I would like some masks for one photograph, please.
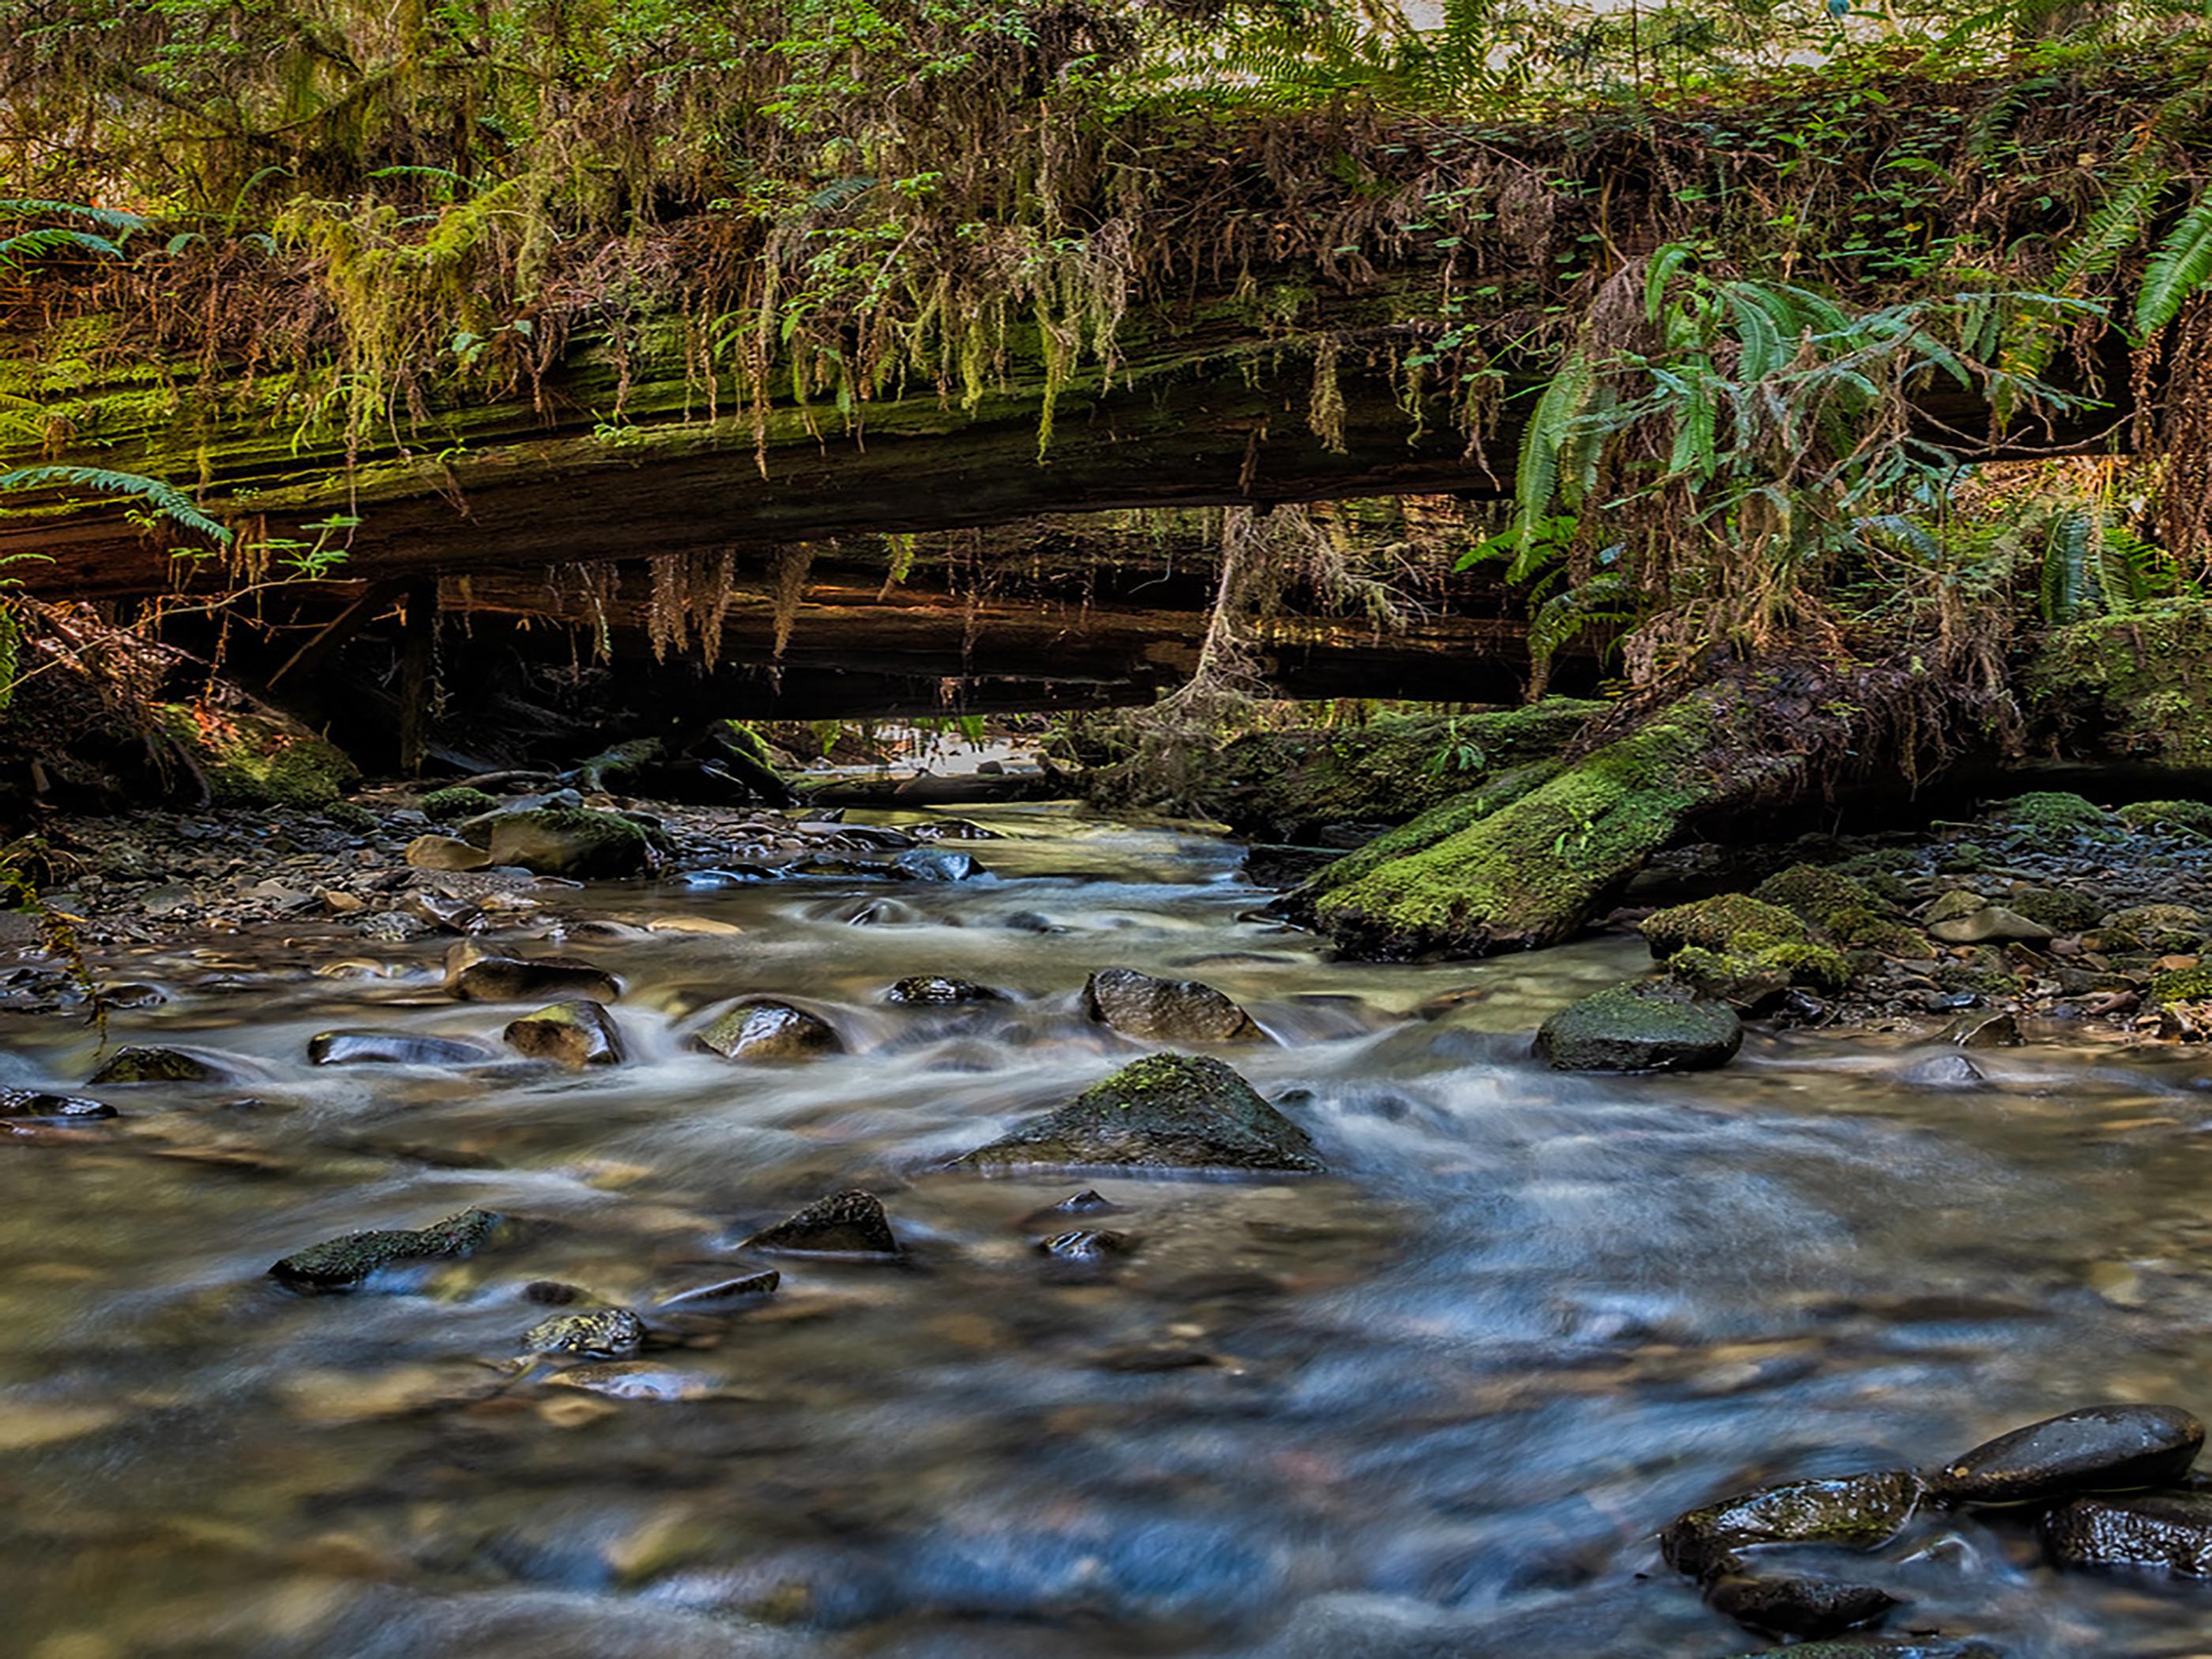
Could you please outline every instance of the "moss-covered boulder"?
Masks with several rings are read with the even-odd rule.
[[[643,1322],[634,1311],[618,1307],[551,1316],[533,1327],[523,1336],[524,1351],[534,1354],[568,1354],[597,1358],[622,1358],[639,1352],[648,1334]]]
[[[2129,908],[2105,917],[2099,947],[2109,953],[2137,950],[2161,955],[2196,951],[2203,944],[2212,924],[2202,912],[2191,907],[2175,904],[2152,904]]]
[[[1538,1030],[1536,1049],[1557,1070],[1641,1072],[1708,1069],[1725,1064],[1741,1048],[1743,1024],[1735,1010],[1723,1003],[1696,998],[1678,988],[1662,983],[1626,985],[1600,992],[1554,1013]]]
[[[2195,1489],[2141,1493],[2134,1496],[2077,1498],[2046,1512],[2039,1527],[2050,1559],[2059,1567],[2161,1571],[2196,1579],[2212,1578],[2212,1492]]]
[[[1726,894],[1654,912],[1638,925],[1656,958],[1664,961],[1686,946],[1711,951],[1744,955],[1773,945],[1810,942],[1807,924],[1790,910],[1741,894]]]
[[[1856,1549],[1875,1549],[1895,1536],[1911,1519],[1923,1499],[1923,1484],[1911,1470],[1887,1470],[1845,1476],[1789,1481],[1752,1490],[1677,1516],[1660,1534],[1661,1553],[1671,1567],[1690,1577],[1701,1578],[1726,1569],[1736,1551],[1777,1544],[1816,1544]]]
[[[2164,612],[2093,618],[2048,631],[2019,678],[2025,702],[2039,735],[2051,739],[2060,752],[2081,753],[2184,771],[2212,771],[2212,607],[2185,602]]]
[[[2014,890],[2006,896],[2005,908],[2050,930],[2053,935],[2074,935],[2096,927],[2105,914],[2105,902],[2089,894],[2069,889],[2030,887]]]
[[[652,860],[651,842],[643,826],[617,814],[579,807],[543,807],[499,814],[488,820],[471,821],[472,831],[480,824],[493,865],[518,866],[540,874],[582,879],[621,878],[642,873]]]
[[[2146,1002],[2154,1006],[2212,1000],[2212,966],[2200,966],[2160,975],[2152,980],[2145,993]]]
[[[2111,820],[2105,811],[2081,795],[2069,792],[2041,791],[2025,793],[1999,804],[1988,812],[1988,820],[2013,841],[2069,842],[2084,837],[2108,837],[2115,832]]]
[[[463,786],[453,786],[429,792],[422,797],[416,805],[433,823],[454,824],[497,811],[501,805],[500,799],[481,789]]]
[[[1141,1059],[1087,1090],[1069,1104],[1028,1121],[954,1161],[957,1166],[984,1170],[1031,1168],[1309,1173],[1324,1168],[1306,1133],[1270,1105],[1234,1070],[1214,1058],[1164,1054]]]
[[[588,960],[568,957],[523,958],[477,954],[464,945],[449,962],[446,982],[448,991],[460,1000],[477,1001],[517,1001],[544,997],[582,998],[605,1002],[616,1000],[622,992],[619,980]]]
[[[93,1085],[132,1085],[171,1082],[217,1082],[229,1080],[234,1073],[220,1064],[185,1050],[155,1045],[131,1045],[117,1050],[87,1081]]]
[[[502,1224],[501,1216],[474,1207],[419,1229],[373,1231],[353,1233],[313,1246],[276,1261],[268,1273],[289,1288],[305,1291],[328,1291],[355,1288],[382,1268],[405,1262],[467,1257],[492,1240]]]
[[[784,1253],[896,1257],[903,1253],[879,1198],[862,1189],[850,1188],[813,1201],[786,1218],[757,1232],[744,1241],[744,1248]]]
[[[159,712],[159,730],[191,755],[216,805],[322,808],[333,805],[360,780],[360,770],[343,751],[297,722],[265,708],[248,705],[234,697],[222,703],[165,705]]]
[[[2179,835],[2191,838],[2212,839],[2212,803],[2191,799],[2163,799],[2133,803],[2119,809],[2118,815],[2130,829],[2156,834]]]

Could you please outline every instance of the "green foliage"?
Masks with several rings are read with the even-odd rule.
[[[2151,336],[2172,320],[2188,300],[2212,283],[2212,194],[2208,194],[2190,208],[2159,244],[2150,258],[2135,304],[2134,324],[2138,335]]]
[[[155,514],[222,546],[230,543],[232,532],[201,511],[191,499],[173,485],[152,477],[84,466],[43,464],[0,473],[0,493],[49,489],[83,491],[101,497],[141,501]]]

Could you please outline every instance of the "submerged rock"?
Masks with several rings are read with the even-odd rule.
[[[501,1216],[472,1207],[420,1229],[371,1231],[354,1233],[314,1245],[275,1262],[267,1273],[289,1287],[299,1291],[327,1291],[355,1287],[380,1268],[402,1261],[465,1258],[486,1243],[501,1224]]]
[[[739,1005],[717,1018],[693,1038],[696,1046],[732,1060],[794,1060],[844,1052],[844,1044],[833,1026],[819,1016],[783,1002],[764,1000]]]
[[[1975,1448],[1930,1474],[1930,1494],[1948,1503],[2003,1504],[2046,1501],[2083,1494],[2161,1486],[2179,1480],[2193,1464],[2205,1441],[2205,1425],[2191,1413],[2176,1407],[2113,1405],[2082,1408],[2020,1428]]]
[[[1146,1056],[1090,1088],[1070,1104],[1018,1126],[1004,1136],[955,1160],[955,1165],[988,1170],[1036,1166],[1308,1173],[1324,1169],[1306,1133],[1262,1099],[1239,1074],[1216,1059],[1169,1054]]]
[[[1054,1204],[1033,1212],[1016,1224],[1024,1229],[1062,1225],[1070,1218],[1121,1212],[1122,1208],[1093,1189],[1085,1188]]]
[[[521,866],[536,873],[582,879],[631,876],[645,871],[651,859],[650,842],[643,827],[616,814],[581,808],[553,806],[500,814],[471,823],[470,829],[487,831],[489,860],[495,865]]]
[[[2081,1498],[2049,1511],[2042,1523],[2043,1538],[2052,1561],[2062,1567],[2144,1567],[2194,1577],[2212,1577],[2212,1492],[2155,1492],[2130,1498]]]
[[[1949,1639],[1940,1638],[1908,1638],[1871,1637],[1818,1641],[1734,1656],[1731,1659],[2006,1659],[2003,1650],[1978,1638]]]
[[[1730,1573],[1711,1582],[1705,1595],[1710,1606],[1750,1629],[1769,1636],[1831,1637],[1878,1623],[1901,1602],[1877,1587],[1808,1576]]]
[[[1677,1516],[1659,1535],[1662,1555],[1676,1571],[1698,1579],[1727,1570],[1735,1550],[1772,1544],[1822,1544],[1858,1549],[1875,1548],[1896,1535],[1914,1515],[1923,1492],[1920,1477],[1907,1469],[1786,1482],[1753,1490]]]
[[[1741,1048],[1743,1024],[1733,1009],[1721,1003],[1694,1000],[1656,988],[1623,986],[1600,992],[1553,1014],[1538,1030],[1536,1048],[1555,1069],[1630,1072],[1707,1069],[1725,1064]]]
[[[310,1063],[318,1066],[368,1064],[454,1066],[480,1064],[496,1057],[489,1048],[463,1040],[405,1033],[351,1030],[320,1032],[310,1039],[307,1052]]]
[[[15,1088],[0,1088],[0,1119],[61,1121],[83,1121],[116,1117],[115,1108],[90,1098]]]
[[[448,988],[455,996],[466,1000],[513,1001],[553,996],[613,1001],[621,994],[620,982],[611,975],[586,960],[566,957],[524,958],[489,956],[468,960],[448,976]]]
[[[784,1220],[744,1239],[744,1248],[801,1253],[895,1256],[902,1254],[880,1200],[861,1189],[847,1189],[811,1203]]]
[[[1927,1058],[1913,1064],[1900,1074],[1899,1081],[1911,1086],[1924,1088],[1958,1089],[1978,1087],[1988,1080],[1981,1068],[1963,1054],[1944,1054]]]
[[[779,1289],[781,1274],[774,1269],[697,1287],[670,1297],[659,1304],[659,1310],[672,1314],[712,1314],[754,1304]]]
[[[915,848],[902,853],[892,861],[891,869],[897,874],[909,879],[929,882],[960,882],[983,873],[976,860],[969,854],[942,848]]]
[[[1130,1037],[1155,1042],[1235,1042],[1258,1039],[1262,1034],[1246,1012],[1224,994],[1199,981],[1168,980],[1117,967],[1092,973],[1085,989],[1085,1003],[1090,1017]]]
[[[618,1065],[625,1056],[617,1023],[598,1002],[579,1000],[557,1003],[507,1024],[502,1035],[507,1045],[526,1057],[548,1059],[571,1067]]]
[[[640,1351],[647,1334],[644,1323],[635,1312],[620,1307],[552,1316],[531,1328],[524,1337],[525,1349],[531,1353],[571,1353],[598,1358],[626,1358]]]
[[[94,1085],[124,1085],[162,1082],[226,1081],[229,1074],[221,1066],[185,1051],[165,1047],[133,1045],[118,1050],[88,1081]]]
[[[1003,992],[963,979],[941,975],[918,975],[900,979],[887,991],[887,1000],[892,1003],[910,1006],[937,1006],[1005,1000]]]
[[[1938,1039],[1960,1048],[1977,1048],[2022,1046],[2025,1040],[2016,1016],[2006,1011],[1970,1012],[1954,1020]]]

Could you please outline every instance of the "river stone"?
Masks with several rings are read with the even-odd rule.
[[[1707,1604],[1749,1629],[1767,1636],[1831,1637],[1878,1623],[1901,1602],[1877,1587],[1809,1576],[1731,1573],[1711,1582],[1706,1591]]]
[[[694,1288],[667,1297],[659,1304],[659,1310],[672,1314],[717,1313],[736,1306],[749,1305],[774,1292],[780,1287],[781,1273],[774,1269]]]
[[[380,1268],[399,1261],[468,1257],[490,1239],[501,1223],[500,1215],[472,1207],[420,1229],[372,1231],[353,1233],[308,1247],[271,1265],[267,1273],[291,1289],[311,1291],[327,1291],[355,1287]]]
[[[1919,1476],[1906,1469],[1785,1482],[1753,1490],[1680,1516],[1659,1534],[1662,1558],[1677,1571],[1699,1579],[1729,1567],[1731,1553],[1741,1548],[1774,1544],[1822,1544],[1859,1549],[1874,1549],[1896,1535],[1913,1516],[1923,1492]]]
[[[505,1002],[550,996],[612,1001],[621,994],[621,984],[611,974],[584,960],[568,957],[525,958],[489,956],[470,961],[448,980],[448,989],[462,1000]]]
[[[1990,901],[1979,893],[1961,889],[1947,891],[1932,902],[1923,917],[1923,926],[1932,928],[1936,925],[1953,921],[1977,913],[1988,907]]]
[[[2002,1650],[1979,1639],[1911,1638],[1870,1637],[1818,1641],[1734,1656],[1730,1659],[2007,1659]]]
[[[954,1166],[988,1169],[1030,1167],[1317,1172],[1325,1168],[1306,1133],[1267,1103],[1234,1070],[1213,1058],[1165,1054],[1143,1058],[1087,1090],[1067,1105],[1018,1126],[1007,1134],[955,1160]]]
[[[452,1038],[364,1030],[337,1030],[319,1033],[310,1039],[307,1052],[310,1063],[318,1066],[367,1064],[457,1066],[480,1064],[496,1057],[491,1050],[476,1043]]]
[[[569,1067],[617,1065],[625,1058],[617,1023],[598,1002],[579,1000],[557,1003],[507,1024],[502,1036],[508,1046],[525,1056],[553,1060]]]
[[[1966,1049],[2022,1046],[2025,1040],[2015,1015],[2007,1011],[1980,1011],[1962,1015],[1945,1030],[1939,1040]]]
[[[1115,968],[1092,973],[1085,987],[1085,1001],[1090,1017],[1127,1036],[1153,1042],[1236,1042],[1258,1039],[1263,1034],[1245,1012],[1224,994],[1199,981],[1161,979],[1133,969]]]
[[[117,1051],[88,1081],[94,1085],[139,1084],[160,1082],[223,1081],[228,1074],[218,1066],[183,1050],[157,1046],[129,1046]]]
[[[2159,1569],[2189,1577],[2212,1577],[2212,1492],[2154,1492],[2130,1498],[2081,1498],[2049,1511],[2042,1522],[2043,1537],[2053,1563],[2067,1567],[2136,1567]]]
[[[957,882],[969,879],[982,872],[975,858],[965,853],[940,848],[915,848],[899,854],[890,866],[896,873],[908,879],[929,882]]]
[[[1725,1064],[1741,1047],[1743,1024],[1737,1013],[1723,1004],[1668,994],[1662,989],[1622,986],[1601,991],[1553,1014],[1538,1030],[1536,1048],[1553,1068],[1562,1070],[1636,1072],[1708,1069]]]
[[[417,836],[407,845],[402,857],[410,866],[441,872],[465,872],[484,869],[492,862],[489,854],[483,848],[458,838],[434,833]]]
[[[889,990],[886,1000],[896,1004],[915,1006],[939,1006],[972,1002],[1005,1000],[1002,993],[972,981],[943,975],[918,975],[900,979]]]
[[[642,1347],[647,1330],[637,1314],[627,1309],[613,1308],[552,1316],[531,1328],[524,1337],[525,1349],[531,1353],[574,1353],[589,1358],[624,1358],[635,1354]]]
[[[1027,1230],[1047,1228],[1059,1229],[1070,1218],[1121,1212],[1123,1207],[1111,1201],[1092,1188],[1085,1188],[1056,1203],[1031,1212],[1015,1224]]]
[[[1137,1242],[1131,1235],[1109,1230],[1073,1229],[1037,1240],[1037,1250],[1060,1261],[1081,1264],[1098,1264],[1115,1256],[1131,1254]]]
[[[782,1002],[764,1000],[740,1005],[720,1017],[694,1037],[695,1045],[728,1059],[754,1060],[795,1060],[843,1052],[844,1045],[833,1026],[819,1016]]]
[[[2203,1445],[2206,1431],[2202,1422],[2183,1408],[2168,1406],[2112,1405],[2081,1408],[2008,1432],[1975,1448],[1932,1473],[1929,1483],[1931,1494],[1947,1503],[2003,1504],[2048,1501],[2087,1493],[2164,1486],[2185,1475]]]
[[[1899,1079],[1908,1085],[1923,1088],[1960,1089],[1977,1087],[1987,1081],[1986,1075],[1973,1061],[1963,1054],[1944,1054],[1924,1059],[1906,1068]]]
[[[861,1189],[848,1189],[811,1203],[787,1218],[744,1239],[744,1248],[801,1253],[894,1256],[903,1254],[878,1199]]]
[[[114,1117],[117,1114],[113,1107],[90,1098],[9,1087],[0,1089],[0,1118],[61,1121],[79,1121]]]
[[[1931,939],[1948,945],[1972,945],[2008,942],[2043,943],[2053,937],[2051,929],[2003,906],[1990,904],[1963,915],[1931,924],[1927,930]]]
[[[471,821],[469,828],[488,830],[489,861],[497,866],[518,866],[538,874],[580,878],[618,878],[641,873],[650,860],[650,842],[642,827],[616,814],[581,808],[545,807]]]

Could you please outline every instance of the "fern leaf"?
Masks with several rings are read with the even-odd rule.
[[[2189,299],[2212,283],[2212,192],[2209,192],[2184,215],[2153,253],[2136,300],[2133,319],[2137,335],[2147,337],[2168,324]]]
[[[1540,397],[1523,435],[1516,481],[1518,541],[1524,554],[1528,549],[1538,525],[1548,515],[1559,489],[1561,450],[1571,435],[1572,424],[1588,400],[1594,368],[1583,352],[1571,352]]]
[[[0,495],[10,491],[44,489],[75,489],[106,497],[125,497],[141,501],[173,522],[222,545],[230,543],[232,532],[204,513],[188,496],[168,483],[143,476],[74,465],[45,465],[17,469],[0,475]]]

